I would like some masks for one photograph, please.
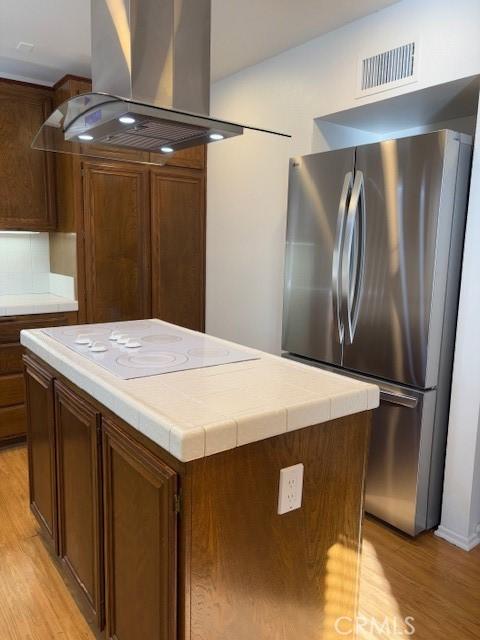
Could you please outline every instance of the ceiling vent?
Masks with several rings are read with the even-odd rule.
[[[359,72],[358,93],[357,97],[361,97],[382,91],[390,90],[402,85],[411,83],[416,81],[418,59],[416,42],[413,41],[408,43],[377,54],[364,58],[359,61]]]

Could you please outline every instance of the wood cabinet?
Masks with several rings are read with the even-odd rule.
[[[32,358],[25,357],[25,380],[27,397],[28,431],[28,453],[30,505],[32,510],[53,547],[58,550],[56,482],[55,438],[53,384],[53,376],[40,364]]]
[[[56,380],[55,385],[55,421],[56,443],[58,510],[58,545],[59,555],[84,596],[88,607],[99,628],[103,628],[104,611],[103,552],[101,485],[100,424],[100,413],[77,395],[66,385]]]
[[[159,167],[131,162],[133,153],[128,150],[112,150],[109,160],[59,154],[55,157],[57,189],[58,231],[77,233],[77,284],[80,322],[114,321],[153,316],[198,330],[204,329],[205,247],[205,187],[206,147],[193,147],[160,159],[167,165]],[[55,87],[55,105],[68,98],[90,90],[89,80],[68,76]],[[155,155],[146,153],[144,161],[156,160]],[[81,151],[88,153],[89,146],[85,144]]]
[[[203,173],[189,170],[171,170],[162,168],[151,170],[152,249],[152,298],[153,316],[178,325],[201,331],[204,331],[205,251],[205,180]]]
[[[5,316],[0,318],[0,446],[26,436],[26,419],[25,394],[22,361],[23,349],[20,344],[20,330],[26,329],[73,324],[77,321],[77,314],[74,312],[20,316]]]
[[[293,431],[185,463],[180,462],[30,353],[25,359],[29,414],[29,462],[31,501],[33,512],[54,540],[57,520],[55,498],[58,494],[58,551],[95,614],[98,627],[102,628],[102,592],[105,588],[105,623],[107,640],[251,640],[331,638],[336,618],[355,616],[367,446],[371,414],[365,412]],[[279,470],[301,462],[305,465],[301,508],[281,516],[277,514]]]
[[[39,129],[52,110],[52,91],[47,88],[0,79],[0,229],[31,230],[48,230],[55,228],[54,161],[52,153],[31,149],[31,144]]]
[[[205,145],[183,149],[168,155],[166,160],[166,155],[160,154],[150,153],[150,159],[154,162],[164,163],[168,167],[174,167],[175,166],[196,169],[205,169],[206,165],[206,157],[207,151]]]
[[[87,297],[87,322],[103,322],[139,319],[151,316],[150,268],[150,216],[148,182],[148,169],[139,165],[113,164],[92,161],[83,163],[86,285]]]
[[[107,625],[107,638],[119,640],[175,640],[177,620],[177,519],[178,473],[149,447],[134,439],[113,416],[101,416],[103,410],[33,355],[26,355],[24,360],[28,402],[28,440],[30,503],[33,512],[41,524],[82,599],[81,605],[100,630]]]
[[[177,475],[173,470],[143,447],[129,437],[110,420],[103,420],[106,587],[107,624],[106,633],[107,639],[130,640],[174,640],[176,636],[176,621],[177,517],[174,500],[177,490]]]

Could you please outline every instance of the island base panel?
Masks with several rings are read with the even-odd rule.
[[[369,413],[363,413],[293,432],[232,450],[193,462],[191,468],[191,505],[190,640],[252,640],[301,640],[326,640],[338,637],[334,622],[343,616],[351,617],[355,614],[366,452],[369,432]],[[278,516],[277,507],[280,469],[300,462],[304,464],[303,504],[300,509]]]
[[[367,411],[283,434],[183,464],[31,353],[24,357],[27,401],[30,490],[31,507],[57,555],[83,597],[78,600],[99,629],[103,628],[105,607],[105,638],[115,640],[333,640],[337,638],[336,620],[355,616],[366,457],[371,412]],[[280,516],[277,512],[280,469],[301,463],[305,464],[302,507]]]

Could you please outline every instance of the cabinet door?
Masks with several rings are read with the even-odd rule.
[[[51,100],[47,89],[0,81],[0,229],[49,230],[55,227],[55,214],[53,182],[54,178],[52,154],[31,149],[31,144],[40,127],[51,112]]]
[[[99,454],[100,414],[66,386],[55,381],[55,404],[58,505],[59,554],[74,579],[86,597],[87,603],[99,627],[103,629],[103,542],[101,530],[101,511],[100,480],[101,476]]]
[[[108,639],[123,640],[172,640],[176,639],[176,514],[174,508],[177,480],[175,472],[116,428],[113,423],[104,419],[103,424],[106,584],[106,635]]]
[[[53,384],[53,377],[35,361],[26,356],[24,357],[27,406],[27,432],[30,504],[32,511],[54,545],[56,551],[58,550],[56,484]]]
[[[200,331],[204,330],[205,280],[205,181],[202,173],[191,171],[160,168],[152,170],[151,187],[152,215],[152,285],[153,315],[166,321]]]
[[[115,165],[87,161],[84,166],[84,199],[87,321],[93,323],[146,318],[151,316],[150,249],[150,230],[148,169],[122,164]]]

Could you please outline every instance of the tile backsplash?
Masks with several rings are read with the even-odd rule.
[[[1,233],[0,238],[0,295],[9,294],[42,293],[49,293],[50,281],[50,270],[49,237],[48,233],[28,234]]]
[[[51,263],[49,233],[18,233],[0,232],[0,295],[16,295],[50,293],[75,300],[75,288],[74,277],[51,273]]]

